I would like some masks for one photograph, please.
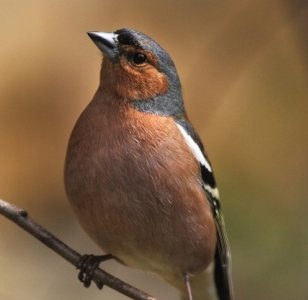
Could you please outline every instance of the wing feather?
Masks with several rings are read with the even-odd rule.
[[[200,165],[201,175],[203,183],[203,187],[208,200],[211,206],[215,221],[217,233],[217,242],[215,256],[215,264],[214,275],[217,292],[220,300],[233,300],[233,293],[231,273],[231,259],[229,243],[227,237],[223,215],[221,209],[218,190],[216,184],[211,165],[206,154],[205,150],[199,137],[190,123],[187,119],[182,118],[176,120],[178,126],[186,142],[191,149],[192,153],[194,154]]]

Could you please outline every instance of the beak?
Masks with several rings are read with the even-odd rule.
[[[95,44],[102,52],[106,56],[111,59],[115,59],[117,55],[118,51],[117,50],[117,34],[106,32],[89,32],[87,33],[91,39]]]

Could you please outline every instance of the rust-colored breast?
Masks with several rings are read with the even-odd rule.
[[[69,143],[65,169],[65,180],[67,193],[83,227],[102,249],[113,254],[128,265],[148,269],[158,273],[177,273],[188,272],[193,274],[201,271],[209,265],[213,258],[216,241],[216,231],[210,207],[199,181],[199,167],[172,118],[142,113],[131,108],[128,103],[120,102],[112,96],[98,92],[95,98],[82,115],[76,125]]]

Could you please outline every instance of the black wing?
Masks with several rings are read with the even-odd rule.
[[[231,261],[230,250],[225,227],[224,220],[221,208],[218,191],[212,169],[207,168],[206,166],[200,163],[200,166],[204,189],[208,200],[209,201],[214,215],[217,233],[217,242],[215,256],[215,262],[214,275],[217,292],[220,300],[233,300],[233,293],[231,273]],[[198,135],[188,120],[182,118],[175,121],[180,125],[199,147],[207,162],[210,165],[206,152]]]
[[[213,188],[207,184],[207,180],[210,176],[210,182],[215,182],[213,174],[205,176],[203,170],[202,176],[204,183],[204,189],[206,193],[208,199],[211,205],[215,221],[217,233],[217,242],[215,256],[215,267],[214,272],[217,291],[220,300],[232,300],[232,290],[231,267],[231,259],[230,250],[225,227],[224,220],[218,195],[217,187]],[[200,169],[205,169],[202,165]]]

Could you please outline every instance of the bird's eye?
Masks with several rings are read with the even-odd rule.
[[[133,63],[137,65],[141,65],[145,63],[147,60],[147,56],[145,54],[138,52],[133,54],[132,53],[131,59]]]

